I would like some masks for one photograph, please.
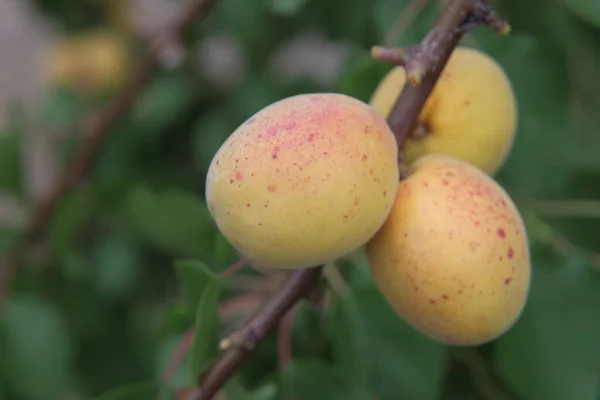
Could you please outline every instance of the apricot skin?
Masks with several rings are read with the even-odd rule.
[[[521,216],[513,203],[502,187],[482,171],[464,161],[445,155],[432,154],[424,156],[413,165],[410,176],[399,185],[396,201],[385,224],[366,247],[373,278],[383,295],[400,316],[420,332],[439,342],[455,345],[479,345],[499,337],[515,323],[523,310],[529,290],[531,270],[528,240]]]
[[[261,110],[236,129],[214,156],[207,175],[206,196],[209,210],[222,233],[239,252],[262,267],[286,269],[308,267],[330,262],[352,252],[366,243],[383,224],[391,208],[399,182],[396,141],[386,122],[365,103],[341,94],[321,93],[298,95],[281,100]]]
[[[406,142],[403,149],[404,160],[409,165],[422,155],[433,153],[449,154],[475,165],[490,175],[495,175],[505,162],[512,148],[517,127],[517,109],[516,100],[510,81],[499,64],[489,56],[477,50],[459,46],[452,54],[422,111],[419,120],[428,133],[422,138],[411,137]],[[387,117],[406,80],[405,70],[401,67],[395,67],[381,81],[372,95],[370,103],[382,116]]]

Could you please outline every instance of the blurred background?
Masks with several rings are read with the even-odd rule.
[[[82,184],[60,199],[44,237],[28,249],[0,316],[0,400],[12,400],[154,399],[159,386],[172,392],[194,384],[190,356],[179,357],[189,346],[203,270],[221,272],[239,261],[238,255],[217,231],[203,202],[204,178],[211,159],[218,147],[240,123],[268,104],[296,93],[331,91],[345,93],[367,101],[379,80],[392,67],[369,59],[369,48],[375,44],[404,45],[420,42],[433,24],[443,3],[439,0],[218,0],[210,15],[193,23],[181,41],[172,40],[160,49],[160,66],[132,110],[109,133]],[[259,347],[221,394],[221,399],[246,400],[287,399],[528,400],[600,400],[600,45],[600,2],[593,0],[498,0],[494,5],[513,27],[510,37],[501,37],[484,27],[465,37],[461,45],[475,47],[494,57],[508,73],[518,98],[519,124],[514,150],[497,178],[515,200],[527,223],[534,270],[530,299],[517,325],[498,340],[473,349],[438,345],[410,328],[392,312],[374,287],[361,251],[340,262],[341,275],[329,274],[318,301],[301,301],[290,316]],[[5,253],[30,219],[32,209],[56,184],[68,159],[86,137],[84,128],[109,102],[141,60],[151,39],[183,14],[189,2],[181,0],[0,0],[0,247]],[[247,267],[230,278],[220,298],[220,336],[233,331],[281,281],[281,273],[264,274]]]

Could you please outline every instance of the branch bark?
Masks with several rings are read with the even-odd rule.
[[[65,167],[57,184],[44,199],[35,205],[30,221],[24,230],[15,240],[12,246],[0,262],[0,306],[7,295],[8,288],[16,269],[20,266],[28,249],[38,237],[45,233],[54,214],[55,209],[63,197],[85,179],[88,174],[95,157],[111,131],[120,120],[124,118],[143,92],[146,87],[151,80],[153,73],[158,66],[164,48],[174,41],[180,40],[191,25],[199,16],[206,15],[213,5],[215,0],[194,0],[183,14],[181,18],[151,43],[147,52],[143,57],[137,70],[112,102],[95,118],[88,122],[82,124],[82,142],[75,154]]]
[[[446,2],[445,8],[429,33],[423,41],[408,52],[399,49],[393,50],[377,47],[372,52],[374,58],[389,61],[379,56],[392,54],[411,55],[400,60],[405,65],[411,78],[410,85],[405,85],[394,106],[387,121],[394,133],[400,148],[416,126],[420,112],[431,92],[445,64],[464,33],[475,26],[484,24],[492,27],[502,33],[506,33],[508,25],[498,18],[486,0],[451,0]],[[185,400],[210,400],[228,380],[261,340],[272,330],[291,307],[317,284],[321,274],[322,266],[312,268],[293,272],[277,292],[265,300],[264,304],[242,329],[223,341],[226,345],[220,356],[199,379],[197,388]]]

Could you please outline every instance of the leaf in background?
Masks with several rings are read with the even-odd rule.
[[[346,61],[343,73],[340,77],[339,85],[342,93],[349,95],[365,102],[368,102],[376,87],[387,72],[391,69],[389,65],[373,60],[368,54],[360,53],[351,57]]]
[[[159,135],[168,133],[167,128],[172,124],[196,102],[200,95],[206,92],[205,88],[198,87],[196,81],[192,81],[189,76],[182,72],[178,73],[170,73],[162,74],[154,78],[153,82],[142,99],[137,105],[132,116],[130,133],[136,135],[139,140],[155,140]]]
[[[155,399],[159,393],[156,384],[152,383],[136,383],[109,390],[104,394],[94,399],[95,400],[144,400]]]
[[[518,108],[518,129],[512,151],[497,179],[510,190],[526,196],[541,197],[556,195],[563,189],[573,161],[575,144],[569,124],[567,76],[562,55],[555,53],[551,47],[536,40],[532,36],[513,34],[507,37],[503,37],[488,29],[476,30],[474,35],[479,44],[479,49],[494,58],[505,70],[515,91]],[[541,145],[544,151],[539,151]]]
[[[212,261],[214,236],[217,228],[212,219],[205,204],[199,197],[192,193],[179,190],[163,191],[154,191],[146,187],[135,187],[129,194],[126,204],[125,212],[129,222],[136,233],[142,238],[163,250],[171,252],[178,256],[204,259],[208,264]]]
[[[209,269],[206,265],[199,261],[193,260],[178,260],[174,263],[183,297],[190,310],[195,311],[202,295],[207,286],[212,282],[221,278]]]
[[[104,299],[111,299],[120,300],[127,296],[134,287],[137,282],[141,268],[139,256],[139,250],[135,241],[121,233],[114,233],[101,239],[94,249],[94,257],[95,263],[93,283],[94,289],[100,293]]]
[[[576,14],[581,18],[594,25],[596,28],[600,28],[600,3],[596,0],[561,0],[562,5],[563,4],[570,10]]]
[[[200,298],[197,309],[196,317],[194,341],[191,353],[192,363],[192,376],[199,376],[205,367],[208,361],[218,354],[219,342],[220,320],[218,314],[219,297],[222,289],[222,283],[220,279],[213,279],[204,289]]]
[[[74,92],[66,89],[56,88],[47,93],[41,112],[43,121],[51,126],[68,126],[75,123],[82,115],[86,111],[85,102]]]
[[[282,373],[282,389],[285,395],[283,398],[294,398],[300,400],[364,400],[373,397],[364,391],[360,392],[356,390],[356,385],[352,385],[343,372],[322,360],[312,360],[306,359],[302,361],[296,361],[289,365]]]
[[[222,144],[237,127],[230,117],[231,111],[227,109],[219,109],[203,113],[201,117],[194,124],[192,135],[192,142],[194,157],[194,164],[204,176],[208,171],[209,166],[215,154]]]
[[[6,304],[0,323],[0,368],[8,386],[26,400],[44,400],[57,397],[69,382],[73,369],[73,346],[66,322],[60,311],[52,305],[34,297],[13,296]]]
[[[358,308],[358,313],[362,327],[360,331],[366,336],[362,339],[362,343],[366,343],[362,359],[369,371],[370,389],[379,400],[395,400],[399,398],[405,398],[413,400],[437,400],[441,393],[441,385],[444,374],[446,355],[445,347],[431,340],[418,332],[402,320],[390,307],[376,288],[372,286],[353,290],[354,301]]]
[[[225,399],[236,400],[274,400],[277,393],[277,387],[271,383],[263,385],[261,387],[251,390],[247,389],[242,383],[238,375],[234,375],[227,383],[224,388]]]
[[[0,189],[8,191],[14,194],[20,194],[22,189],[22,184],[21,145],[23,132],[25,128],[23,119],[20,110],[12,110],[12,116],[9,109],[8,114],[9,118],[4,128],[0,129]]]
[[[176,335],[172,334],[161,340],[157,347],[155,359],[155,375],[157,380],[162,379],[164,371],[169,365],[176,350],[184,338],[184,334]],[[168,385],[170,389],[179,389],[189,385],[193,385],[195,380],[197,377],[191,375],[190,361],[190,357],[184,357],[171,378]]]
[[[498,340],[494,355],[496,367],[500,375],[523,400],[562,400],[567,399],[596,400],[600,370],[600,317],[600,274],[591,268],[588,261],[579,254],[570,254],[566,260],[562,260],[553,252],[532,251],[534,269],[531,291],[524,312],[513,328]]]
[[[267,8],[272,12],[279,15],[284,16],[293,16],[299,12],[308,4],[310,0],[265,0]]]
[[[52,217],[49,230],[49,239],[51,247],[54,253],[61,257],[66,257],[69,253],[71,248],[80,237],[82,229],[89,221],[98,205],[95,190],[91,188],[86,189],[74,192],[63,197]]]
[[[438,16],[440,8],[438,2],[430,0],[426,7],[409,23],[411,24],[404,27],[404,31],[400,38],[398,38],[388,45],[404,46],[419,43],[426,35]],[[397,19],[412,0],[376,0],[371,7],[380,40],[384,40],[389,33]]]
[[[366,365],[363,358],[367,351],[366,343],[362,342],[365,338],[363,327],[360,323],[360,314],[355,299],[352,295],[348,295],[336,302],[327,321],[327,331],[330,338],[333,354],[333,358],[336,366],[348,379],[351,384],[365,387],[368,385]]]

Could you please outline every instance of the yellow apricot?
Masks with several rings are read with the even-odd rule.
[[[470,164],[454,157],[438,154],[428,154],[413,163],[409,177],[400,183],[395,203],[384,226],[366,246],[374,282],[389,303],[402,318],[422,333],[439,342],[456,345],[477,345],[496,339],[513,325],[523,310],[529,291],[531,270],[528,241],[521,215],[503,188],[484,172]]]
[[[209,167],[206,184],[206,197],[209,210],[222,233],[239,252],[262,267],[287,269],[308,267],[330,262],[352,252],[366,243],[382,225],[391,208],[399,182],[396,141],[386,122],[367,104],[346,95],[331,93],[294,95],[269,105],[247,120],[232,133],[216,153]]]
[[[517,126],[517,110],[516,99],[510,82],[500,65],[487,55],[477,50],[459,46],[452,54],[419,117],[420,129],[418,133],[407,140],[402,151],[407,165],[411,164],[420,156],[431,153],[439,153],[451,155],[471,163],[493,176],[502,167],[512,148]],[[370,103],[383,117],[387,117],[406,81],[405,68],[395,67],[381,81],[372,95]]]
[[[100,93],[116,89],[123,81],[132,66],[132,59],[127,42],[118,35],[108,31],[93,31],[69,37],[63,38],[55,43],[50,50],[46,63],[46,73],[51,82],[75,90],[94,93]]]

